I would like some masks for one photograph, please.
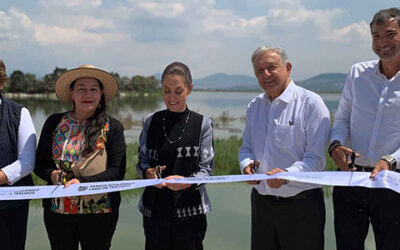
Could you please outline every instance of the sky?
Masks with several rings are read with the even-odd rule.
[[[371,40],[369,24],[374,14],[381,9],[400,6],[397,0],[246,0],[76,0],[0,0],[0,58],[5,62],[8,74],[18,69],[26,73],[34,73],[39,77],[52,72],[55,67],[74,68],[84,64],[91,64],[104,70],[116,72],[124,76],[142,75],[147,76],[162,72],[166,65],[174,61],[180,61],[188,65],[195,79],[218,73],[252,75],[251,54],[258,46],[265,45],[285,48],[292,65],[292,79],[303,80],[322,73],[346,73],[351,65],[357,62],[377,59],[371,48]]]

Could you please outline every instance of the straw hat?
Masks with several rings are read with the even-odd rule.
[[[116,94],[118,90],[118,83],[116,79],[109,73],[105,71],[98,69],[91,65],[83,65],[78,68],[72,69],[65,72],[58,77],[55,83],[55,92],[58,98],[62,101],[69,104],[71,103],[70,92],[70,87],[71,83],[80,78],[87,77],[92,77],[98,79],[103,84],[104,88],[104,93],[106,102],[112,99]]]

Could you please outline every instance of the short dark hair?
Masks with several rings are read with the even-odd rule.
[[[374,16],[370,24],[370,27],[371,29],[374,24],[380,24],[387,21],[392,20],[396,20],[400,28],[400,9],[398,8],[390,8],[388,9],[383,9],[377,12]]]
[[[184,64],[180,62],[174,62],[170,64],[164,69],[164,70],[162,74],[161,82],[163,82],[165,78],[166,75],[179,75],[184,77],[186,85],[190,88],[190,87],[192,83],[192,78],[191,73],[188,67]]]

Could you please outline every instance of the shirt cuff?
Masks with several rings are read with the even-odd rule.
[[[10,185],[14,185],[13,184],[18,181],[21,175],[20,168],[15,166],[16,164],[20,164],[19,161],[17,161],[1,169],[7,177],[9,186]]]
[[[303,167],[297,165],[293,165],[285,169],[286,170],[289,172],[301,172],[303,171]]]
[[[249,158],[247,158],[243,160],[240,162],[240,170],[243,175],[244,168],[250,164],[251,162],[255,162]]]
[[[330,139],[329,145],[330,144],[334,141],[336,140],[340,142],[342,144],[344,144],[344,140],[343,137],[342,137],[338,135],[332,135]]]
[[[304,168],[303,164],[305,163],[297,161],[294,163],[293,164],[293,165],[287,168],[286,167],[286,171],[291,172],[304,172]]]

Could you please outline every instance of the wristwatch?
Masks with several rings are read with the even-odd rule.
[[[382,160],[386,161],[389,165],[389,170],[393,170],[396,169],[396,160],[393,156],[389,155],[384,155],[386,156],[382,156],[381,159]]]

